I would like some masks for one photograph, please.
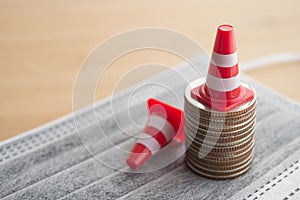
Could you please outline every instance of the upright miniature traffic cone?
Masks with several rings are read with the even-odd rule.
[[[235,38],[233,28],[231,25],[222,25],[218,27],[218,28],[213,51],[207,77],[206,79],[206,83],[192,90],[192,97],[203,103],[208,106],[218,111],[229,111],[253,98],[254,94],[251,90],[242,86],[240,82],[238,62],[236,48]]]
[[[184,123],[183,111],[180,110],[165,103],[159,101],[155,99],[149,99],[148,104],[149,120],[142,132],[139,136],[129,156],[126,161],[129,167],[133,169],[137,169],[142,165],[153,155],[159,150],[170,142],[174,138],[184,142],[184,135],[183,131]]]

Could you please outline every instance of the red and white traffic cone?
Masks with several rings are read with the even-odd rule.
[[[213,51],[207,77],[206,79],[206,83],[192,90],[192,97],[218,111],[229,111],[242,104],[252,99],[254,95],[253,91],[249,90],[249,89],[242,86],[240,82],[239,71],[236,47],[235,38],[233,28],[231,25],[222,25],[218,27],[218,28]]]
[[[184,126],[184,122],[183,111],[180,110],[165,103],[159,101],[155,99],[149,99],[148,104],[149,120],[142,132],[139,136],[129,156],[126,161],[128,166],[133,169],[138,169],[142,165],[153,155],[159,150],[170,142],[174,138],[184,142],[184,132],[183,128]]]

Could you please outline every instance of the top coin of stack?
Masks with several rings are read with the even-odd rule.
[[[199,79],[189,84],[185,92],[185,104],[184,108],[185,114],[185,127],[186,145],[187,149],[186,154],[186,161],[189,167],[196,173],[214,179],[222,179],[233,178],[245,172],[250,168],[253,157],[256,104],[256,95],[254,90],[245,83],[240,82],[233,27],[229,25],[222,25],[218,27],[217,35],[206,81]]]

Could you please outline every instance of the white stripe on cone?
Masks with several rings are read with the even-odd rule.
[[[140,135],[139,133],[139,140],[138,138],[137,143],[139,143],[143,145],[149,149],[151,151],[152,155],[160,149],[161,147],[157,140],[153,137],[145,133],[141,133]]]
[[[156,129],[163,134],[166,140],[166,144],[167,143],[174,137],[175,131],[172,125],[166,119],[156,115],[152,115],[150,116],[150,120],[147,124],[147,125]],[[161,148],[160,144],[159,143],[155,138],[150,135],[146,133],[143,133],[139,134],[137,142],[138,143],[142,144],[148,148],[151,152],[153,154]]]
[[[213,64],[219,67],[222,67],[227,68],[235,66],[238,63],[237,52],[230,54],[225,55],[216,53],[217,52],[213,52],[212,55],[211,60]]]
[[[158,130],[165,136],[167,143],[174,137],[175,131],[172,125],[165,119],[159,116],[155,115],[152,115],[151,114],[149,124],[148,122],[147,126],[150,126]]]
[[[240,85],[240,81],[239,74],[236,76],[229,78],[223,79],[225,78],[220,78],[213,76],[209,74],[207,76],[206,83],[208,87],[212,89],[217,91],[226,92],[231,91],[239,87]]]

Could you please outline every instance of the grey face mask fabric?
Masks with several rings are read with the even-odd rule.
[[[194,174],[186,165],[183,156],[166,167],[148,173],[131,173],[118,170],[126,167],[119,154],[111,148],[111,144],[99,136],[98,122],[94,116],[100,116],[103,132],[109,132],[109,140],[125,149],[130,149],[134,141],[130,136],[123,134],[113,119],[110,98],[99,102],[95,110],[92,106],[83,111],[74,113],[76,120],[76,126],[74,123],[73,114],[69,115],[50,124],[39,128],[4,142],[0,143],[0,198],[7,199],[159,199],[226,199],[230,198],[235,199],[272,199],[289,197],[296,198],[298,193],[295,180],[300,180],[298,171],[300,147],[300,106],[267,89],[244,75],[242,75],[242,80],[253,86],[258,94],[257,115],[255,138],[255,154],[251,169],[245,174],[235,179],[222,181],[211,180]],[[152,78],[149,80],[166,85],[179,97],[180,105],[183,105],[183,94],[188,82],[195,80],[199,76],[189,64],[182,64],[173,70],[167,71]],[[129,96],[133,88],[131,88],[115,96],[114,101],[117,106],[113,113],[121,119],[126,118],[125,97]],[[176,100],[164,90],[147,91],[147,95],[175,105]],[[145,109],[146,103],[142,98],[131,105],[136,111]],[[206,72],[207,61],[196,59],[194,65],[199,66],[199,71]],[[125,119],[121,123],[131,131],[137,133],[142,130],[132,126]],[[115,160],[113,167],[108,167],[97,160],[92,154],[101,160]],[[139,118],[143,121],[147,119],[145,112],[134,112],[135,118]],[[87,145],[92,153],[86,150]]]

